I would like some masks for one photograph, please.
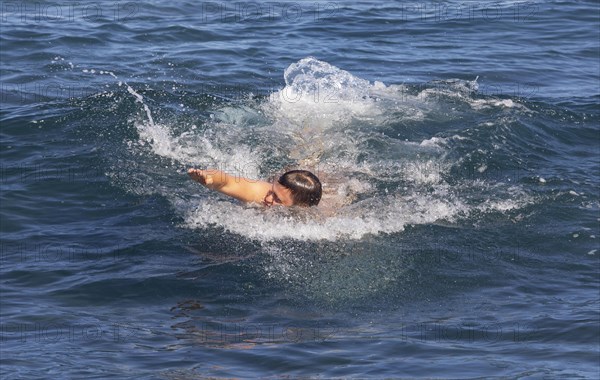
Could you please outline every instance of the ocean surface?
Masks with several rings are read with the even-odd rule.
[[[600,13],[598,1],[236,2],[167,1],[3,1],[0,5],[1,113],[0,377],[4,379],[439,378],[597,379],[600,375],[600,195]],[[187,178],[188,167],[217,168],[246,178],[267,179],[293,167],[314,170],[337,206],[303,210],[246,206],[206,189]]]

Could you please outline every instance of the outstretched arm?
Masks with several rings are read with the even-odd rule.
[[[191,168],[187,170],[191,178],[195,180],[211,190],[215,190],[244,202],[251,202],[262,203],[271,186],[268,182],[253,180],[237,176],[233,176],[219,170],[211,169],[203,170]]]

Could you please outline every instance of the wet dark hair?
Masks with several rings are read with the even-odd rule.
[[[316,206],[320,201],[322,193],[322,186],[320,181],[314,174],[309,171],[303,170],[293,170],[285,173],[279,178],[278,183],[291,191],[293,202],[294,200],[294,205],[307,206]]]

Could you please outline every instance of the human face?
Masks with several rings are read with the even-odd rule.
[[[280,184],[276,181],[274,181],[271,188],[266,195],[262,203],[266,206],[274,206],[272,205],[286,206],[288,207],[294,204],[292,197],[291,191]]]

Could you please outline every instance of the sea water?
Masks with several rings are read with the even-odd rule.
[[[3,378],[413,378],[417,377],[486,378],[597,378],[599,374],[599,120],[599,8],[595,2],[333,2],[35,2],[14,1],[1,3],[2,108],[1,113],[1,372]],[[266,180],[292,168],[310,169],[322,179],[328,196],[319,208],[306,210],[246,206],[189,180],[187,167],[222,169],[236,176]]]

